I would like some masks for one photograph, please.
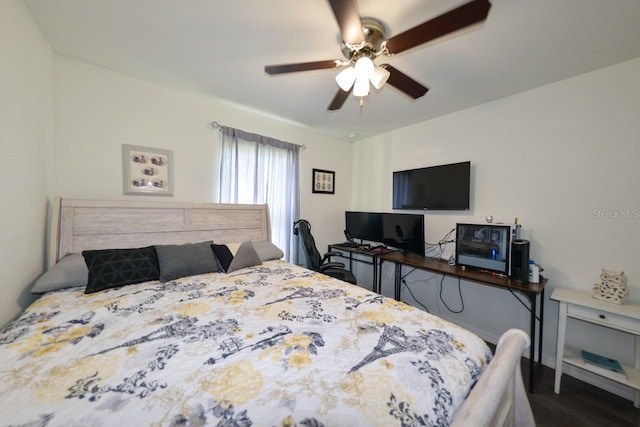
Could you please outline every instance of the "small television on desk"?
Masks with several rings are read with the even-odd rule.
[[[510,225],[492,224],[479,224],[457,223],[456,228],[455,257],[457,266],[470,267],[506,275],[509,275],[510,257],[510,244],[512,237],[512,228]]]

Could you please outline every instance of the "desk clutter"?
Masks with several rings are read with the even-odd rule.
[[[329,245],[337,249],[344,248],[352,249],[375,254],[379,254],[392,252],[397,250],[381,245],[374,246],[370,244],[347,241],[342,243]]]
[[[366,243],[360,243],[353,241],[345,241],[347,242],[340,243],[335,246],[340,246],[342,247],[359,249],[366,250],[370,249],[373,245]]]

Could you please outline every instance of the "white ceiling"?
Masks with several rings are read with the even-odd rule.
[[[470,107],[640,56],[640,0],[493,0],[488,19],[483,23],[384,60],[431,89],[423,98],[413,100],[389,85],[369,95],[362,110],[352,95],[340,110],[331,112],[326,109],[338,89],[334,79],[339,70],[320,70],[270,76],[264,72],[264,65],[344,58],[340,52],[338,27],[327,0],[24,0],[55,52],[184,91],[204,93],[295,122],[342,139],[357,140]],[[466,2],[462,0],[359,0],[361,15],[379,18],[388,27],[388,36],[395,35]]]

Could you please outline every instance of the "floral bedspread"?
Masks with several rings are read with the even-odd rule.
[[[196,426],[423,426],[447,425],[492,356],[482,339],[442,319],[399,302],[279,260],[227,274],[215,273],[193,276],[167,283],[149,282],[86,295],[78,288],[46,294],[0,332],[0,421],[1,425],[60,426],[148,426],[173,425]]]

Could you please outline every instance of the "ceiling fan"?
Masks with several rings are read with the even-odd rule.
[[[328,107],[328,111],[341,109],[352,88],[354,96],[360,97],[360,106],[363,107],[363,98],[370,92],[370,83],[378,90],[387,82],[412,98],[417,99],[424,95],[429,89],[387,63],[375,66],[374,60],[381,55],[392,56],[450,33],[485,20],[491,6],[489,0],[474,0],[392,37],[386,38],[385,26],[375,18],[361,18],[357,0],[328,0],[337,21],[343,42],[341,48],[346,60],[339,59],[265,66],[265,72],[271,75],[284,73],[343,67],[342,71],[335,77],[340,88]]]

